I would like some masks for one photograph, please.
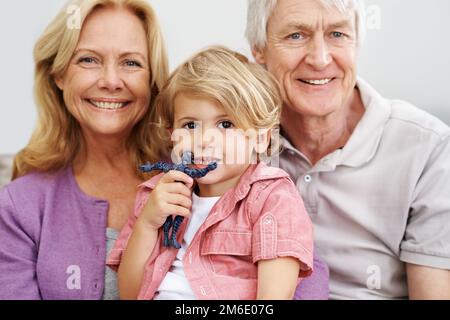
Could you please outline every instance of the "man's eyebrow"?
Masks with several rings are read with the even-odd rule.
[[[327,29],[340,28],[351,28],[352,26],[352,24],[350,20],[344,20],[336,22],[327,25]]]
[[[314,29],[313,26],[310,25],[302,22],[291,22],[286,25],[285,29],[293,29],[308,30],[312,30]]]
[[[296,21],[295,22],[291,22],[286,25],[285,29],[295,29],[302,30],[313,31],[316,29],[313,25],[302,22]],[[331,23],[326,25],[326,29],[341,28],[351,28],[352,24],[350,20],[346,19],[346,20],[339,21]]]

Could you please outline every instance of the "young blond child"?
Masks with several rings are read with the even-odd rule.
[[[176,171],[158,175],[140,186],[134,213],[121,233],[108,259],[108,265],[117,269],[120,295],[124,299],[292,299],[299,280],[311,274],[313,263],[313,236],[312,225],[295,185],[283,170],[265,165],[259,157],[273,148],[274,132],[278,129],[281,105],[280,94],[272,77],[261,67],[248,61],[244,56],[223,47],[212,47],[197,54],[177,69],[159,95],[154,111],[154,115],[166,141],[172,139],[172,156],[173,160],[185,151],[193,151],[195,166],[200,168],[212,162],[218,163],[217,169],[195,181],[183,173]],[[179,231],[178,242],[183,246],[179,250],[163,246],[161,226],[170,215],[179,215],[186,218]]]

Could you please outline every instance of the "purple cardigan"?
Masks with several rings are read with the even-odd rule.
[[[109,206],[108,202],[90,197],[81,191],[70,168],[55,174],[34,173],[18,179],[4,188],[0,192],[0,299],[40,299],[61,300],[65,299],[92,300],[101,299],[103,294],[106,253],[106,231]],[[328,299],[328,270],[325,264],[315,259],[313,275],[302,282],[296,293],[296,299]]]

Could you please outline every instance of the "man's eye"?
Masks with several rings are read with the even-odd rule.
[[[290,35],[289,34],[289,39],[294,40],[299,40],[303,38],[301,34],[297,32],[298,33],[294,33]]]
[[[229,129],[233,127],[233,123],[229,121],[221,121],[219,124],[219,128],[224,129]]]
[[[197,124],[194,122],[189,122],[185,124],[184,124],[183,128],[185,129],[192,130],[197,128]]]
[[[335,38],[340,38],[344,37],[344,34],[341,32],[332,32],[332,36]]]

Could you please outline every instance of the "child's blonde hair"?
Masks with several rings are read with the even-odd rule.
[[[174,116],[174,100],[180,93],[193,97],[211,100],[219,103],[240,129],[268,129],[273,131],[279,128],[282,102],[279,87],[274,77],[258,64],[249,62],[247,58],[241,54],[222,46],[212,46],[196,54],[175,70],[158,96],[153,113],[153,120],[158,129],[160,139],[168,146],[167,155],[170,150],[170,137],[168,131],[173,126]],[[274,146],[278,143],[272,133],[269,153],[274,151]]]

